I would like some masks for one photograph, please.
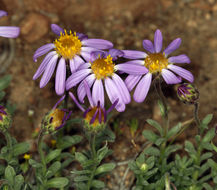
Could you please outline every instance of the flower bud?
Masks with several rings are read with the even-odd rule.
[[[148,167],[149,166],[145,163],[143,163],[140,167],[140,168],[142,171],[146,171]]]
[[[177,90],[177,95],[178,97],[183,103],[188,104],[194,104],[198,101],[199,97],[199,91],[195,88],[193,84],[185,83],[184,83],[180,85],[179,86]]]
[[[50,112],[49,111],[46,115],[43,122],[42,128],[45,132],[50,133],[52,133],[63,127],[70,116],[71,114],[71,112],[68,113],[68,111],[56,108],[54,110],[53,108]]]
[[[3,132],[7,130],[10,126],[12,121],[10,115],[4,107],[0,105],[0,130]]]

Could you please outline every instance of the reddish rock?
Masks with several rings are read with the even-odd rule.
[[[48,32],[49,28],[49,22],[48,18],[40,14],[36,13],[29,13],[24,19],[21,23],[21,34],[25,40],[31,43],[36,41],[40,39],[42,37]]]

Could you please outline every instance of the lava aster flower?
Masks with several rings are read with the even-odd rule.
[[[18,37],[19,33],[20,33],[20,29],[19,27],[9,26],[0,26],[0,36],[8,38],[14,38]],[[2,10],[0,10],[0,18],[4,16],[7,16],[7,12],[6,12]]]
[[[47,53],[47,54],[36,72],[33,77],[33,81],[40,77],[43,73],[40,83],[40,88],[43,88],[48,83],[50,79],[53,74],[56,67],[57,66],[55,81],[55,90],[58,95],[62,95],[65,91],[66,71],[66,65],[69,64],[71,72],[74,73],[85,61],[83,60],[90,61],[90,53],[97,50],[102,49],[108,49],[114,46],[112,43],[106,40],[100,39],[89,39],[86,35],[79,33],[73,32],[75,33],[70,32],[68,33],[56,24],[52,24],[51,27],[52,31],[59,36],[53,43],[46,44],[41,47],[37,49],[32,59],[36,62],[37,58]]]
[[[129,92],[124,82],[115,72],[118,71],[124,72],[130,74],[135,74],[146,73],[149,71],[144,67],[139,65],[125,64],[119,64],[115,65],[116,58],[123,56],[123,52],[119,50],[115,49],[111,49],[107,52],[101,51],[91,53],[91,61],[84,64],[80,67],[80,70],[74,73],[67,79],[66,84],[66,91],[80,83],[77,92],[79,99],[82,103],[85,96],[86,96],[86,92],[82,81],[85,79],[92,90],[92,95],[94,104],[97,104],[98,100],[100,102],[102,107],[104,107],[104,86],[108,96],[112,104],[119,98],[118,104],[116,106],[117,111],[121,112],[125,110],[125,104],[128,104],[131,100]]]
[[[190,60],[187,55],[184,54],[176,56],[169,57],[167,56],[177,49],[178,49],[181,43],[181,39],[178,38],[171,42],[168,47],[161,52],[162,48],[163,39],[161,31],[158,29],[155,33],[154,40],[154,44],[149,40],[143,40],[143,48],[149,52],[147,53],[141,51],[129,50],[123,50],[125,58],[134,59],[125,63],[131,64],[142,65],[148,69],[148,71],[146,74],[130,75],[126,78],[125,82],[127,86],[130,91],[136,86],[135,90],[134,95],[134,100],[137,102],[143,102],[146,97],[150,87],[153,74],[161,74],[164,80],[168,84],[175,84],[180,83],[183,78],[190,82],[193,82],[194,78],[192,74],[188,70],[184,69],[179,66],[174,65],[175,63],[180,64],[186,63],[190,63]],[[137,82],[138,84],[136,87]]]
[[[118,103],[118,99],[117,98],[108,110],[106,110],[102,105],[99,100],[97,103],[95,103],[93,98],[91,95],[90,89],[88,84],[86,80],[85,79],[83,83],[90,105],[86,110],[82,107],[82,106],[77,100],[73,94],[74,93],[69,92],[69,94],[72,99],[76,104],[79,108],[80,110],[84,112],[84,126],[89,130],[93,132],[97,132],[105,128],[105,125],[107,121],[107,117],[108,113],[112,111],[117,104]]]

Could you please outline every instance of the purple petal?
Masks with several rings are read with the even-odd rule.
[[[142,75],[147,73],[148,71],[148,70],[145,66],[133,64],[129,64],[125,63],[123,64],[119,64],[115,66],[116,69],[125,73],[126,73],[134,75]]]
[[[176,84],[181,82],[181,79],[179,78],[174,74],[170,71],[166,69],[162,69],[162,73],[161,71],[162,76],[167,84]]]
[[[49,44],[44,45],[37,49],[34,54],[33,57],[34,62],[37,62],[37,58],[45,54],[51,50],[51,49],[55,48],[55,45],[53,43],[49,43]]]
[[[100,57],[101,58],[105,58],[105,52],[103,51],[95,51],[91,53],[90,56],[91,56],[91,60],[90,61],[92,62],[99,58]]]
[[[0,18],[4,16],[7,16],[8,15],[6,11],[0,10]]]
[[[169,57],[168,61],[171,63],[190,63],[190,60],[188,56],[184,54],[181,55]]]
[[[81,111],[85,112],[85,109],[82,107],[73,94],[74,93],[69,92],[69,94],[72,99]]]
[[[20,33],[20,29],[19,27],[9,26],[1,26],[0,29],[0,36],[8,38],[14,38],[18,37],[19,33]]]
[[[57,55],[55,51],[51,51],[53,52],[48,53],[44,59],[43,60],[36,72],[33,77],[33,80],[35,80],[41,76],[41,75],[44,71],[48,63],[54,55]]]
[[[79,68],[76,70],[80,70],[89,68],[91,65],[90,63],[83,63],[85,64],[81,64]]]
[[[77,71],[80,66],[80,65],[84,63],[84,61],[80,56],[76,55],[75,56],[74,58],[70,60],[70,67],[71,73],[73,73]]]
[[[63,95],[57,102],[52,109],[55,110],[60,103],[61,102],[65,99],[65,95]]]
[[[85,62],[90,62],[91,60],[91,53],[83,51],[80,52],[82,53],[80,53],[82,57],[87,61]]]
[[[88,39],[88,36],[85,34],[76,32],[76,34],[80,40],[83,40]]]
[[[112,78],[116,85],[118,89],[124,103],[126,104],[130,103],[131,99],[130,94],[123,80],[116,74],[115,73],[112,77]]]
[[[155,52],[158,53],[161,51],[162,47],[163,39],[161,31],[158,29],[157,29],[154,36],[154,44]]]
[[[93,102],[96,107],[97,104],[99,100],[101,107],[104,107],[104,90],[102,82],[102,80],[96,80],[93,86],[92,93]]]
[[[113,59],[114,60],[115,60],[119,57],[121,57],[125,54],[120,50],[116,49],[110,49],[108,53],[109,54],[110,54]]]
[[[84,51],[91,53],[91,52],[98,51],[98,49],[91,47],[82,47],[81,50]]]
[[[55,86],[55,90],[57,94],[58,95],[62,95],[64,93],[65,89],[66,73],[66,64],[64,58],[61,58],[58,64],[57,71],[56,70]]]
[[[187,80],[192,83],[194,80],[194,78],[191,72],[185,69],[175,65],[170,64],[169,66],[168,64],[168,68],[183,78]]]
[[[164,51],[165,55],[166,56],[167,56],[174,51],[180,47],[181,43],[181,38],[176,38],[178,39],[173,40]]]
[[[66,84],[66,90],[68,90],[76,85],[84,79],[91,71],[91,69],[82,69],[84,70],[80,70],[74,73],[67,79]]]
[[[130,75],[125,79],[125,83],[129,91],[133,91],[132,90],[136,85],[140,79],[141,79],[142,75]]]
[[[145,40],[144,39],[143,44],[144,49],[151,53],[155,53],[155,51],[153,43],[149,40]]]
[[[108,76],[105,80],[105,85],[106,91],[110,100],[112,104],[118,99],[119,99],[118,103],[115,108],[116,108],[117,111],[122,112],[125,110],[125,105],[121,98],[121,97],[115,84]]]
[[[64,29],[59,26],[60,25],[55,24],[51,24],[51,28],[52,32],[53,32],[58,35],[61,35],[59,34],[64,33]]]
[[[90,119],[90,124],[93,124],[95,120],[99,110],[97,108],[96,110],[91,120]]]
[[[123,54],[124,53],[123,57],[125,58],[132,59],[146,59],[144,58],[148,55],[144,52],[135,50],[122,50]]]
[[[106,115],[113,110],[116,106],[119,100],[118,98],[110,107],[106,112],[106,114],[104,115]]]
[[[92,99],[90,88],[87,81],[85,80],[81,83],[83,83],[85,89],[89,102],[92,108],[93,107],[94,107],[93,97]]]
[[[40,84],[40,88],[43,88],[49,81],[55,69],[57,62],[58,56],[56,55],[54,55],[49,62],[41,79]]]
[[[83,103],[84,101],[84,97],[86,96],[86,92],[83,82],[81,82],[78,87],[77,92],[78,97],[79,101]],[[96,75],[93,74],[89,75],[89,76],[85,78],[85,80],[88,84],[89,88],[91,88],[95,80],[95,76]]]
[[[109,49],[113,47],[113,44],[109,41],[101,39],[84,39],[86,40],[82,40],[82,45],[92,47],[99,49]]]
[[[145,64],[145,61],[143,60],[130,60],[132,61],[128,61],[121,64],[130,64],[143,65]]]
[[[147,74],[141,79],[136,88],[133,96],[135,101],[139,103],[140,103],[144,101],[150,88],[151,83],[152,79],[152,75],[153,74],[149,73]]]

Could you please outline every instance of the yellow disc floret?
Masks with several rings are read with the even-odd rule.
[[[93,107],[86,115],[85,117],[85,121],[88,123],[90,123],[90,122],[94,115],[97,109],[100,109],[101,111],[101,121],[104,122],[104,113],[102,109],[97,107]],[[96,118],[93,124],[90,125],[94,127],[95,127],[99,125],[100,125],[99,118],[99,110],[96,117]]]
[[[154,73],[161,72],[162,69],[167,68],[168,64],[168,59],[161,53],[152,53],[154,54],[149,54],[145,59],[145,67],[148,68],[150,73]]]
[[[109,76],[112,76],[114,72],[114,68],[115,64],[113,63],[112,58],[109,54],[106,58],[102,58],[100,57],[97,59],[92,63],[91,64],[91,68],[97,79],[104,79]]]
[[[65,113],[65,112],[59,109],[56,109],[52,111],[49,115],[50,118],[54,118],[51,120],[51,124],[55,127],[59,127],[62,123]]]
[[[61,33],[59,38],[55,40],[55,42],[54,43],[56,52],[61,56],[66,59],[73,59],[76,54],[80,54],[81,49],[82,45],[82,44],[75,32],[72,34],[71,30],[69,34],[68,35],[65,29],[64,33]]]

